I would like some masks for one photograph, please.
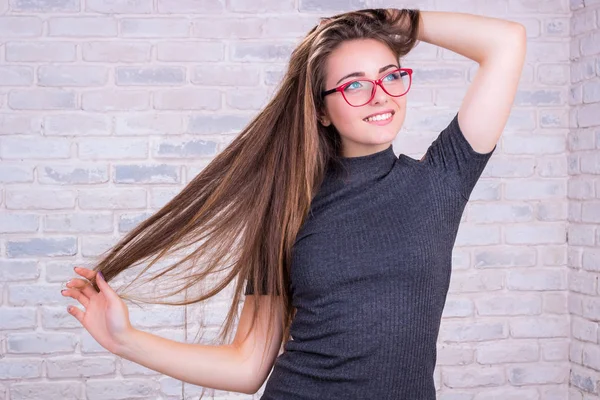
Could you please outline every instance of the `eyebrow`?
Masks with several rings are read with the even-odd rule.
[[[350,77],[358,77],[365,76],[365,72],[353,72],[341,78],[336,84],[337,85],[342,81]],[[401,68],[400,67],[394,64],[390,64],[386,66],[379,69],[379,73],[381,73],[388,69],[392,67],[399,68]]]

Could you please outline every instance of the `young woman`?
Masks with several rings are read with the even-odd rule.
[[[386,399],[435,400],[433,373],[436,361],[436,341],[451,274],[451,254],[463,210],[504,129],[516,92],[525,57],[525,27],[513,22],[467,14],[393,9],[369,9],[345,13],[321,20],[295,49],[280,87],[264,110],[172,201],[125,236],[93,269],[76,268],[82,279],[72,279],[63,295],[77,299],[86,311],[71,306],[69,311],[108,351],[175,378],[208,388],[254,394],[266,382],[263,400]],[[173,251],[197,245],[190,254],[164,272],[175,271],[181,283],[175,294],[192,287],[205,288],[224,262],[230,267],[214,287],[192,300],[159,304],[188,304],[209,299],[235,280],[235,291],[224,334],[228,336],[243,291],[245,298],[235,338],[218,346],[179,343],[132,328],[122,297],[106,283],[136,262],[149,261],[151,265]],[[477,61],[479,68],[458,111],[420,160],[395,155],[391,144],[404,122],[413,70],[399,62],[420,40],[440,46]]]

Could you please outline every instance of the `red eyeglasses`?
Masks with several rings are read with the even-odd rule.
[[[393,97],[400,97],[406,94],[410,89],[412,82],[412,74],[413,70],[410,68],[399,68],[394,70],[377,80],[363,79],[354,80],[343,84],[333,89],[321,92],[323,97],[336,92],[341,92],[345,100],[350,106],[357,107],[362,106],[370,102],[374,98],[377,84],[389,95]]]

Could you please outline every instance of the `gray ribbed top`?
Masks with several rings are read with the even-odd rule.
[[[392,147],[370,155],[343,159],[350,171],[350,181],[343,182],[329,174],[311,204],[311,210],[296,239],[291,265],[291,287],[296,314],[291,327],[292,340],[285,343],[283,352],[276,359],[261,400],[349,400],[353,399],[436,400],[433,374],[436,362],[436,343],[450,279],[452,251],[462,214],[473,188],[495,149],[486,154],[474,152],[460,130],[457,114],[428,149],[422,162],[401,154],[397,158]],[[246,294],[252,293],[248,285]]]

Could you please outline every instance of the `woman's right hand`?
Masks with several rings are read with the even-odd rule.
[[[61,291],[61,295],[72,297],[85,307],[85,312],[74,306],[67,307],[68,312],[76,318],[99,344],[112,353],[118,354],[121,348],[134,330],[129,320],[129,314],[127,306],[119,296],[108,284],[101,275],[90,269],[75,267],[75,272],[88,280],[74,278],[67,283],[68,288]],[[99,292],[92,286],[91,281],[96,277],[96,284],[100,290]]]

